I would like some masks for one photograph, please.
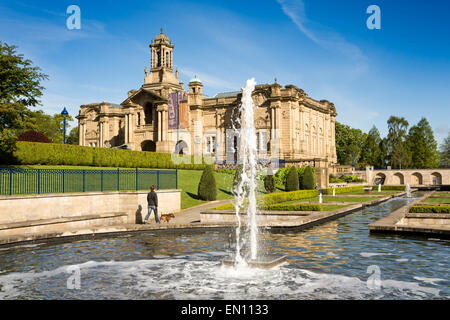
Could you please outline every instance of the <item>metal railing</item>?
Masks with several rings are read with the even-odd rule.
[[[62,193],[118,191],[129,191],[148,190],[151,185],[155,185],[157,189],[178,189],[178,170],[123,169],[96,170],[86,169],[33,169],[11,168],[0,168],[0,195],[4,196],[11,195],[45,194],[58,193]]]

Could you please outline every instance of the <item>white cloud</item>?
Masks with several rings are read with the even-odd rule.
[[[326,32],[326,27],[315,24],[315,27],[307,26],[313,24],[307,18],[305,13],[304,2],[301,0],[277,0],[283,11],[294,23],[302,33],[319,46],[328,50],[336,52],[352,60],[355,64],[355,72],[364,72],[368,67],[367,58],[358,46],[349,42],[342,36],[338,33],[329,29]]]

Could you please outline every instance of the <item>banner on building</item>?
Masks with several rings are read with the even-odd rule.
[[[177,111],[178,105],[177,98],[177,94],[176,92],[174,93],[170,93],[168,97],[168,129],[176,129],[177,127],[177,117],[178,109]]]
[[[168,104],[168,129],[178,129],[176,128],[184,129],[188,128],[189,122],[188,92],[180,92],[169,93]]]

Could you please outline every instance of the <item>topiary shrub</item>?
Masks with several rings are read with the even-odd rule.
[[[40,132],[32,130],[29,130],[24,132],[19,135],[17,141],[40,142],[43,143],[51,143],[52,141],[44,134]]]
[[[198,187],[198,195],[200,199],[210,201],[216,200],[217,194],[216,183],[214,175],[214,172],[211,166],[206,166],[202,174]]]
[[[236,195],[238,192],[238,187],[242,180],[243,166],[242,164],[239,164],[236,169],[233,181],[232,193]],[[244,197],[247,197],[249,191],[248,186],[244,186]]]
[[[299,179],[297,170],[295,167],[291,167],[288,174],[286,179],[285,190],[288,191],[295,191],[299,189]]]
[[[301,189],[304,190],[311,190],[315,189],[316,185],[316,181],[315,172],[314,168],[309,166],[310,167],[306,167],[303,175]]]
[[[273,193],[275,190],[275,182],[273,173],[271,168],[268,168],[267,173],[267,174],[264,178],[264,186],[265,190],[269,193]]]

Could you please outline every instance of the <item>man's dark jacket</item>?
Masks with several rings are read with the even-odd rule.
[[[148,206],[153,206],[157,207],[158,205],[158,199],[157,195],[155,191],[150,191],[147,196]]]

